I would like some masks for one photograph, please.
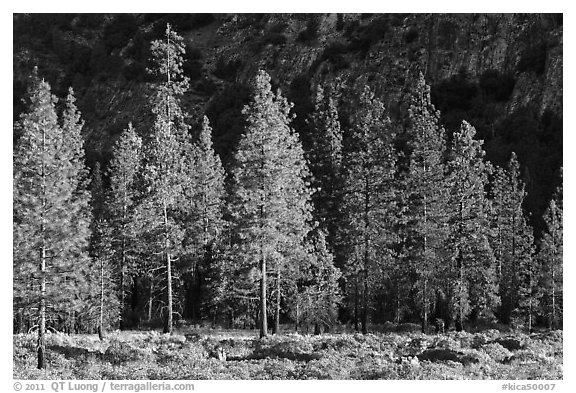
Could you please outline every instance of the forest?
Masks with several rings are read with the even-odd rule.
[[[321,334],[356,331],[368,336],[387,328],[415,327],[424,334],[495,329],[529,334],[563,328],[563,208],[562,183],[552,192],[537,232],[533,228],[534,219],[526,210],[527,193],[519,159],[513,151],[501,167],[487,160],[484,142],[470,123],[463,119],[452,133],[443,126],[445,118],[432,102],[431,88],[422,72],[413,71],[406,82],[408,93],[400,114],[392,112],[368,84],[345,95],[339,79],[311,86],[309,115],[298,119],[293,104],[264,69],[255,70],[250,79],[249,98],[236,125],[242,132],[225,159],[215,151],[212,123],[220,121],[206,113],[198,124],[191,123],[181,100],[190,87],[185,43],[171,24],[166,24],[162,37],[150,42],[148,79],[154,93],[148,97],[150,128],[135,127],[141,119],[129,120],[114,143],[109,162],[87,165],[82,118],[73,88],[58,98],[37,68],[29,77],[25,103],[14,126],[13,186],[13,334],[37,333],[37,369],[46,368],[46,343],[51,333],[97,334],[101,341],[127,330],[160,330],[171,335],[186,327],[256,330],[261,339],[290,332]],[[295,124],[308,130],[305,137],[295,130]]]

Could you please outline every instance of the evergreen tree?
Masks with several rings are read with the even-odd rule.
[[[520,267],[518,287],[518,307],[514,310],[529,332],[533,333],[534,320],[540,308],[540,300],[543,294],[539,284],[541,272],[541,267],[537,258],[532,258],[533,250],[531,244],[529,257],[521,261],[523,263]]]
[[[422,318],[422,331],[426,333],[433,300],[434,302],[437,293],[446,294],[444,279],[446,272],[443,268],[445,241],[447,237],[447,222],[446,205],[448,186],[446,181],[443,156],[445,152],[445,132],[439,122],[440,115],[431,102],[430,89],[421,73],[415,85],[408,113],[408,127],[406,131],[407,144],[410,152],[407,176],[405,180],[407,233],[406,253],[417,275],[416,290]]]
[[[213,274],[216,267],[211,260],[217,250],[217,244],[224,230],[224,222],[223,217],[225,197],[225,190],[224,186],[225,174],[220,158],[213,150],[212,141],[212,131],[208,118],[204,117],[199,137],[190,156],[190,162],[185,169],[188,173],[186,177],[190,182],[184,185],[184,201],[186,229],[186,245],[192,257],[191,281],[198,281],[200,272],[198,267],[202,268],[205,274]],[[219,285],[218,280],[210,277],[210,291],[215,285]]]
[[[72,88],[69,88],[64,107],[61,120],[63,137],[66,141],[66,148],[61,151],[64,157],[70,160],[71,165],[70,169],[75,189],[72,203],[80,206],[76,219],[73,223],[79,233],[90,233],[90,224],[94,220],[90,203],[91,199],[88,188],[90,183],[89,172],[85,164],[82,131],[84,123],[75,103],[76,99]],[[93,330],[95,322],[92,311],[94,305],[90,296],[90,269],[92,261],[88,258],[88,254],[84,252],[82,261],[76,269],[73,280],[76,284],[72,303],[68,310],[69,317],[76,326],[75,330]]]
[[[180,98],[188,87],[188,79],[183,76],[182,65],[185,51],[182,37],[178,36],[167,24],[165,41],[154,41],[151,46],[152,60],[155,66],[152,72],[165,78],[157,87],[157,93],[152,102],[155,122],[145,156],[144,179],[146,186],[146,194],[140,206],[139,217],[145,225],[145,234],[151,241],[151,253],[162,256],[162,267],[166,272],[166,287],[164,333],[171,333],[173,326],[173,305],[174,301],[173,280],[173,264],[182,252],[183,229],[179,214],[178,202],[182,200],[183,185],[188,181],[185,177],[184,166],[191,147],[188,135],[188,130],[180,104]]]
[[[113,264],[112,229],[107,218],[106,202],[107,198],[103,183],[100,163],[96,162],[92,175],[91,188],[91,201],[93,216],[91,227],[90,252],[91,261],[88,279],[89,285],[88,290],[85,296],[90,299],[86,302],[91,305],[88,311],[90,319],[96,321],[97,329],[100,340],[104,339],[106,328],[115,324],[119,317],[120,306],[118,298],[118,290],[117,281],[119,269]]]
[[[396,240],[392,230],[391,220],[394,215],[394,189],[393,185],[396,157],[392,142],[395,136],[390,120],[386,115],[384,106],[366,86],[359,97],[358,109],[352,120],[352,137],[351,150],[344,156],[344,184],[343,211],[346,217],[344,232],[345,243],[348,251],[345,272],[349,291],[353,291],[355,322],[356,326],[361,311],[362,332],[367,333],[368,314],[375,285],[383,279],[382,274],[392,257],[392,245]]]
[[[71,310],[78,310],[82,305],[76,301],[83,288],[83,276],[87,270],[87,253],[89,230],[89,196],[85,188],[87,184],[81,135],[82,122],[75,107],[72,91],[68,96],[61,127],[58,123],[55,107],[56,99],[51,93],[49,84],[34,77],[29,92],[30,100],[28,110],[16,125],[21,133],[14,155],[14,296],[28,307],[35,307],[38,311],[38,368],[45,368],[45,334],[47,318],[63,317]]]
[[[289,127],[291,105],[278,93],[271,92],[270,77],[263,71],[258,71],[254,83],[254,100],[242,110],[247,119],[248,127],[241,139],[235,156],[236,166],[233,171],[234,188],[231,209],[237,241],[235,251],[241,265],[249,270],[257,266],[260,271],[260,337],[267,336],[267,282],[269,266],[274,268],[276,283],[276,299],[274,332],[278,332],[281,294],[282,271],[293,255],[302,252],[304,239],[310,229],[311,208],[310,204],[311,192],[305,180],[309,174],[302,147],[295,132]]]
[[[120,330],[125,328],[124,314],[126,303],[126,289],[129,275],[133,274],[135,269],[134,257],[136,252],[138,226],[135,221],[135,212],[138,195],[138,174],[141,168],[142,141],[130,123],[120,136],[113,149],[112,158],[108,170],[110,177],[110,191],[107,206],[109,221],[112,251],[119,274],[119,304],[120,309],[119,322]]]
[[[326,93],[321,85],[317,85],[314,101],[314,109],[309,122],[313,130],[313,141],[309,161],[313,179],[311,184],[315,191],[313,195],[314,210],[322,228],[326,231],[329,243],[333,246],[335,242],[334,236],[338,225],[339,215],[339,207],[341,203],[341,195],[340,191],[342,186],[341,172],[342,158],[342,133],[334,93],[331,88]]]
[[[120,309],[118,281],[118,270],[113,261],[113,256],[111,228],[107,220],[103,219],[94,220],[92,232],[92,245],[91,249],[92,265],[91,273],[90,277],[93,281],[91,296],[94,312],[93,318],[97,320],[97,329],[100,340],[103,340],[105,336],[107,327],[114,326],[118,320],[120,315]]]
[[[544,215],[544,220],[547,226],[540,243],[540,248],[537,256],[539,263],[542,267],[541,284],[542,290],[544,294],[543,299],[543,307],[548,323],[549,329],[557,329],[562,327],[563,313],[563,190],[561,184],[549,204],[549,206]]]
[[[327,249],[325,234],[321,231],[314,231],[311,237],[309,253],[306,259],[309,263],[301,268],[301,284],[296,297],[296,304],[293,311],[297,331],[300,322],[314,326],[315,334],[319,334],[322,326],[326,332],[337,322],[338,312],[338,307],[342,300],[338,281],[342,274],[334,265],[332,256]]]
[[[520,298],[525,296],[531,291],[524,289],[526,285],[533,288],[534,277],[532,277],[533,267],[533,237],[532,230],[526,221],[522,207],[526,194],[523,183],[520,177],[520,168],[515,154],[513,152],[506,170],[497,167],[494,172],[492,190],[492,217],[494,233],[491,244],[496,258],[497,274],[501,302],[500,313],[500,318],[504,323],[509,323],[513,312],[519,305]],[[528,272],[528,285],[520,277]],[[528,304],[527,308],[533,308],[534,304]]]
[[[91,200],[91,206],[94,220],[106,219],[106,193],[103,182],[101,166],[100,162],[96,161],[92,174],[92,179],[90,184]]]
[[[451,216],[449,222],[451,230],[450,237],[450,244],[452,248],[451,278],[453,283],[452,311],[455,316],[457,330],[464,329],[464,321],[473,310],[476,316],[490,318],[493,310],[498,304],[497,287],[494,256],[488,240],[490,233],[488,212],[490,208],[485,192],[491,167],[484,159],[485,154],[482,148],[482,141],[474,140],[475,130],[469,123],[463,121],[460,131],[454,134],[451,149],[451,157],[449,164],[451,186],[449,203]]]

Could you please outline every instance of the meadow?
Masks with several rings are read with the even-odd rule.
[[[315,335],[285,334],[259,339],[256,331],[188,329],[166,336],[155,331],[134,331],[110,332],[102,342],[97,335],[77,335],[49,334],[47,338],[47,370],[36,369],[36,334],[19,334],[13,336],[13,375],[15,379],[27,379],[186,380],[227,379],[260,380],[267,379],[293,380],[324,379],[431,379],[435,380],[456,379],[539,379],[554,380],[563,378],[563,331],[540,332],[531,334],[490,330],[476,333],[460,332],[432,335],[410,332],[396,332],[367,334],[345,333]]]

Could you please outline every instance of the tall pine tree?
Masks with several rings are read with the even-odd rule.
[[[530,291],[521,289],[527,286],[534,287],[528,283],[535,281],[532,276],[533,266],[533,233],[525,218],[522,206],[526,195],[524,185],[520,177],[520,167],[516,156],[513,152],[506,169],[496,168],[494,172],[492,188],[492,218],[494,231],[491,244],[496,258],[496,270],[501,301],[499,316],[504,323],[509,323],[513,312],[519,307],[520,298],[524,298]],[[530,276],[523,280],[521,276],[526,274]],[[528,308],[533,308],[529,303]],[[525,293],[524,297],[521,293]]]
[[[546,229],[541,240],[538,255],[538,261],[542,267],[541,284],[544,293],[543,302],[543,309],[550,329],[557,329],[562,327],[563,313],[563,188],[561,184],[556,191],[544,215],[544,220],[546,224]]]
[[[374,287],[383,279],[382,272],[386,271],[386,263],[390,262],[392,255],[392,245],[396,240],[392,230],[391,220],[394,216],[394,188],[393,184],[396,161],[396,156],[392,141],[396,138],[391,122],[387,116],[382,102],[374,96],[370,89],[366,86],[360,95],[357,111],[352,120],[352,138],[350,150],[344,156],[344,182],[343,211],[345,215],[344,238],[348,251],[345,272],[349,292],[354,302],[354,316],[356,328],[361,318],[362,333],[366,333]]]
[[[78,310],[83,306],[74,301],[82,289],[83,275],[87,270],[87,251],[90,220],[86,173],[81,134],[82,123],[75,107],[73,93],[69,93],[64,112],[62,126],[59,125],[55,108],[56,99],[51,93],[49,84],[34,77],[29,92],[30,100],[27,112],[23,114],[16,126],[21,133],[14,155],[14,295],[28,307],[36,307],[38,314],[38,368],[45,368],[45,332],[48,315],[65,317],[69,309]]]
[[[189,285],[190,290],[200,283],[201,274],[209,276],[216,274],[217,267],[214,262],[215,255],[218,251],[218,244],[221,240],[225,222],[223,216],[226,197],[224,184],[225,180],[225,173],[219,156],[215,153],[212,143],[212,131],[208,118],[204,117],[199,137],[189,157],[189,163],[185,169],[189,182],[184,185],[183,202],[186,233],[186,247],[191,257],[192,263],[189,276],[190,280]],[[214,287],[220,285],[216,277],[204,277],[209,280],[209,291],[218,290]],[[199,299],[190,299],[188,303],[197,303]],[[192,309],[195,304],[188,304]]]
[[[416,302],[420,308],[422,319],[422,332],[427,331],[432,304],[437,296],[444,298],[446,294],[443,266],[445,258],[445,241],[447,237],[447,224],[446,203],[448,192],[444,166],[445,143],[445,132],[439,121],[440,115],[431,102],[430,89],[421,73],[416,82],[412,96],[412,103],[409,109],[408,124],[406,135],[409,152],[409,164],[406,179],[406,232],[407,240],[405,245],[407,250],[406,257],[408,257],[417,275],[416,292],[418,297]]]
[[[165,39],[152,42],[152,62],[155,67],[152,71],[164,79],[157,87],[157,93],[152,102],[155,121],[145,157],[144,178],[146,186],[146,195],[140,206],[140,217],[145,225],[145,233],[152,241],[150,253],[162,255],[162,267],[165,273],[164,333],[172,333],[174,296],[173,285],[173,263],[182,252],[183,229],[179,214],[178,202],[182,199],[183,186],[186,182],[184,166],[191,147],[184,115],[179,100],[188,87],[188,78],[184,77],[182,68],[185,51],[182,37],[178,35],[167,25]]]
[[[107,210],[109,217],[109,225],[111,229],[111,246],[116,265],[119,272],[119,289],[120,317],[119,325],[121,330],[125,328],[125,313],[127,286],[130,277],[134,272],[138,225],[136,224],[135,211],[138,198],[138,174],[141,168],[142,158],[142,141],[130,123],[121,134],[113,149],[111,161],[108,168],[108,172],[110,176],[110,191],[107,201]]]
[[[341,174],[342,158],[342,134],[337,107],[336,98],[332,87],[326,90],[319,84],[316,89],[314,100],[314,110],[310,117],[309,122],[313,130],[313,139],[310,155],[310,168],[312,175],[312,186],[315,190],[313,197],[315,214],[326,233],[330,245],[334,246],[335,241],[334,237],[338,226],[339,210],[341,199],[342,178]]]
[[[291,105],[279,93],[271,92],[270,77],[263,71],[258,71],[254,81],[254,100],[242,110],[247,119],[248,127],[241,139],[235,156],[236,166],[233,171],[234,188],[231,210],[237,239],[236,254],[243,266],[259,267],[260,299],[260,337],[267,336],[267,294],[269,268],[274,269],[276,284],[275,325],[274,332],[278,329],[280,309],[282,274],[286,264],[294,260],[293,255],[303,250],[305,237],[310,230],[311,206],[311,192],[305,180],[309,175],[302,147],[297,135],[289,126]]]
[[[490,164],[484,161],[485,153],[482,148],[482,141],[474,140],[475,130],[469,123],[463,121],[459,132],[454,133],[449,164],[451,189],[449,198],[450,208],[450,244],[452,248],[451,274],[447,275],[453,282],[452,305],[452,312],[455,318],[457,331],[464,329],[464,322],[473,311],[475,316],[489,318],[499,301],[497,289],[494,255],[489,243],[490,229],[488,216],[490,209],[486,195],[486,188],[491,168]]]

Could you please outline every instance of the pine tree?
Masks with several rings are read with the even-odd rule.
[[[533,237],[532,230],[526,221],[522,207],[526,194],[523,183],[520,177],[520,168],[515,154],[513,152],[506,170],[497,167],[494,172],[492,191],[492,217],[494,232],[491,244],[495,255],[497,266],[497,275],[501,302],[500,319],[509,324],[512,313],[519,305],[520,298],[526,296],[532,290],[520,289],[527,285],[533,288],[533,280],[532,273],[534,269],[532,257],[533,251]],[[526,273],[530,276],[525,279],[530,283],[524,283],[520,276]],[[528,304],[527,308],[532,308],[533,304]]]
[[[482,141],[474,140],[475,130],[469,123],[463,121],[460,131],[454,134],[451,149],[451,158],[449,162],[450,181],[452,185],[450,191],[450,244],[452,248],[452,259],[451,268],[453,280],[452,311],[456,318],[456,327],[459,331],[464,328],[464,321],[473,310],[478,317],[490,318],[492,311],[498,304],[497,288],[494,256],[488,240],[490,233],[488,215],[490,207],[486,195],[486,187],[491,167],[484,159],[485,154],[482,148]]]
[[[96,321],[97,329],[100,340],[104,339],[106,328],[115,324],[119,317],[120,306],[118,296],[118,282],[119,270],[113,261],[112,233],[113,229],[108,220],[108,212],[106,208],[107,196],[104,188],[100,163],[96,162],[92,176],[91,187],[91,201],[93,216],[91,227],[90,252],[91,260],[89,275],[87,279],[88,285],[87,297],[91,306],[89,310],[89,318]]]
[[[429,315],[436,294],[446,292],[442,285],[446,282],[442,278],[446,272],[442,270],[444,245],[447,235],[447,224],[446,205],[448,186],[446,181],[443,156],[445,152],[445,132],[439,122],[440,115],[431,102],[430,87],[426,85],[423,75],[421,73],[416,82],[412,96],[412,102],[409,109],[408,124],[406,135],[410,151],[408,171],[405,181],[406,196],[407,244],[407,255],[414,267],[417,276],[416,289],[422,317],[422,331],[427,332]]]
[[[315,191],[313,195],[314,210],[322,228],[326,231],[329,243],[333,246],[335,242],[334,236],[337,230],[339,215],[339,207],[341,203],[341,195],[340,191],[342,186],[341,168],[342,164],[342,134],[335,97],[332,87],[326,93],[322,86],[318,85],[314,99],[314,111],[311,115],[309,122],[313,130],[313,141],[309,159],[311,172],[313,177],[311,184]]]
[[[98,305],[93,309],[98,312],[93,316],[97,321],[97,329],[100,340],[104,339],[107,327],[113,326],[119,318],[120,314],[120,309],[118,281],[119,272],[113,261],[113,254],[111,228],[107,220],[103,219],[99,219],[94,221],[92,232],[92,245],[91,250],[92,262],[91,277],[94,281],[92,288],[92,303]]]
[[[142,141],[130,123],[120,136],[113,149],[112,158],[108,170],[110,177],[110,192],[108,198],[107,209],[109,221],[112,251],[119,274],[119,287],[120,319],[119,323],[120,329],[125,329],[124,313],[126,302],[126,288],[128,280],[128,275],[133,273],[136,265],[134,260],[138,226],[135,221],[135,212],[138,195],[138,174],[141,168]]]
[[[91,197],[88,188],[90,183],[89,172],[85,165],[83,139],[81,134],[84,123],[75,103],[76,99],[72,88],[69,88],[61,118],[62,132],[65,143],[61,153],[65,159],[70,159],[70,176],[74,184],[75,190],[72,195],[73,203],[80,207],[76,215],[76,219],[72,224],[79,233],[87,233],[90,237],[90,225],[93,220],[91,205]],[[68,278],[75,281],[73,300],[67,311],[73,321],[77,326],[77,330],[92,330],[95,321],[91,316],[94,305],[90,296],[90,275],[89,270],[92,262],[89,258],[88,253],[84,253],[77,261],[79,263],[74,274],[74,278]]]
[[[542,290],[539,286],[541,271],[537,258],[533,258],[533,248],[531,244],[530,251],[530,256],[522,261],[524,263],[520,266],[518,286],[518,306],[515,312],[525,324],[529,332],[533,333],[534,320],[540,308],[540,300],[543,294]]]
[[[225,174],[220,158],[213,150],[212,141],[212,131],[208,118],[204,117],[198,141],[194,144],[194,148],[190,157],[190,163],[186,167],[188,183],[184,185],[184,199],[186,230],[186,244],[192,259],[191,277],[193,281],[200,274],[199,267],[204,270],[204,274],[213,274],[216,267],[212,260],[218,250],[218,243],[221,239],[225,223],[223,217],[225,197],[225,190],[224,186]],[[219,285],[218,280],[211,278],[209,291],[215,290],[214,286]]]
[[[248,127],[241,139],[235,156],[236,166],[233,171],[234,190],[231,210],[237,239],[235,252],[242,265],[249,269],[258,267],[260,271],[260,337],[267,336],[267,283],[269,265],[274,268],[276,283],[276,299],[274,332],[278,333],[281,293],[282,271],[293,255],[299,253],[303,248],[303,241],[310,229],[311,208],[310,204],[311,192],[305,180],[309,174],[302,147],[295,132],[289,126],[291,105],[278,93],[271,92],[270,77],[263,71],[258,71],[254,83],[254,100],[242,110],[247,119]]]
[[[106,193],[103,182],[101,166],[100,162],[96,161],[92,174],[92,179],[90,184],[91,202],[91,206],[94,220],[105,219],[106,215]]]
[[[561,184],[552,199],[544,215],[544,220],[546,224],[546,229],[540,243],[540,248],[537,257],[539,262],[542,267],[541,284],[542,290],[544,294],[543,301],[544,311],[548,321],[548,325],[550,329],[557,329],[562,327],[563,311],[563,190]]]
[[[346,216],[344,234],[345,241],[348,251],[345,273],[349,288],[353,292],[355,320],[356,325],[361,311],[362,332],[366,334],[369,310],[374,287],[378,281],[383,279],[381,272],[386,271],[384,267],[391,260],[393,243],[396,239],[393,233],[391,220],[394,215],[394,192],[393,183],[396,161],[396,156],[392,142],[395,136],[390,119],[386,116],[384,106],[366,86],[360,96],[358,105],[352,121],[352,137],[351,150],[344,156],[344,184],[343,211]]]
[[[302,271],[301,278],[302,282],[296,296],[296,304],[293,310],[293,314],[296,321],[296,331],[300,322],[315,326],[315,334],[319,334],[322,326],[326,332],[337,322],[338,308],[342,300],[338,281],[342,273],[334,266],[333,257],[328,250],[324,232],[316,229],[311,235],[309,250],[306,260],[309,264],[299,267]]]
[[[34,77],[29,91],[30,101],[28,111],[22,115],[17,125],[21,133],[14,155],[14,297],[30,307],[38,307],[38,368],[45,368],[45,335],[47,316],[66,315],[68,309],[78,310],[81,305],[73,301],[82,288],[82,274],[86,272],[88,238],[89,234],[89,196],[85,188],[87,184],[81,135],[82,123],[74,105],[74,98],[71,91],[68,97],[61,127],[58,123],[55,107],[56,99],[51,93],[49,84]]]
[[[157,93],[152,102],[155,121],[150,142],[147,146],[146,159],[144,170],[144,179],[147,189],[144,199],[140,205],[140,218],[145,225],[145,232],[152,242],[152,253],[162,255],[163,262],[162,266],[166,273],[166,292],[164,333],[172,333],[174,293],[173,288],[173,264],[182,252],[183,229],[178,214],[178,203],[182,198],[183,186],[186,182],[184,167],[186,160],[186,156],[191,149],[185,117],[180,106],[180,97],[188,87],[188,79],[183,76],[182,65],[185,51],[182,37],[178,36],[167,24],[165,41],[154,41],[151,48],[154,66],[153,73],[161,76],[165,79],[157,86]]]

